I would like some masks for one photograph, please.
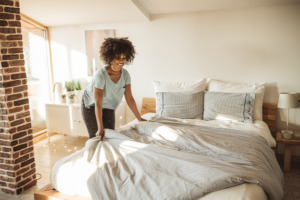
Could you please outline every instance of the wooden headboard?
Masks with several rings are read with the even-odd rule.
[[[267,125],[268,125],[271,132],[274,133],[276,132],[276,123],[277,105],[275,104],[270,104],[264,103],[263,106],[263,121],[265,121]],[[141,110],[141,115],[148,113],[155,113],[156,111],[156,102],[155,98],[143,98]]]

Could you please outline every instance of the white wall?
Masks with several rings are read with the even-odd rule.
[[[50,28],[52,47],[54,71],[56,81],[63,81],[67,78],[84,78],[87,73],[86,65],[84,30],[116,29],[116,36],[128,37],[135,45],[138,54],[133,64],[127,67],[132,77],[132,92],[140,108],[142,97],[154,97],[154,92],[152,86],[152,80],[194,80],[205,77],[245,83],[267,82],[267,88],[264,102],[277,103],[278,99],[278,92],[300,92],[300,4],[282,6],[264,7],[184,14],[153,16],[152,22],[142,23],[112,24],[107,25],[101,24],[85,26],[59,27]],[[300,131],[300,108],[290,110],[290,127]],[[285,127],[285,113],[280,110],[278,117],[279,128]]]

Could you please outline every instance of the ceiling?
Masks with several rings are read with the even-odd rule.
[[[150,21],[154,15],[187,13],[192,12],[199,12],[215,10],[220,10],[251,7],[256,6],[264,6],[288,4],[300,3],[300,0],[19,0],[21,13],[48,27],[57,26],[79,25],[96,24],[120,23]]]

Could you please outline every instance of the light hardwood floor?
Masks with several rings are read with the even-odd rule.
[[[67,136],[57,134],[52,136],[51,135],[51,140],[50,145],[46,139],[34,144],[34,148],[36,167],[37,179],[37,185],[27,190],[19,195],[11,195],[0,193],[0,200],[34,200],[34,192],[40,189],[51,182],[49,180],[50,172],[52,167],[58,160],[79,150],[84,147],[86,142],[88,138],[86,137]]]
[[[82,137],[66,136],[57,134],[57,135],[52,135],[50,145],[47,141],[47,139],[41,141],[35,144],[34,145],[35,158],[36,162],[37,178],[38,178],[37,185],[33,187],[19,195],[11,195],[0,193],[0,200],[34,200],[33,193],[43,187],[49,183],[49,178],[51,169],[54,164],[60,159],[83,148],[88,138],[86,137]],[[284,173],[285,183],[285,200],[293,200],[300,199],[300,163],[297,159],[295,162],[292,162],[290,171]],[[278,156],[279,163],[282,167],[283,161],[282,156]]]

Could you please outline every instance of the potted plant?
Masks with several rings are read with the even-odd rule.
[[[75,98],[75,94],[73,93],[74,94],[70,94],[69,97],[69,103],[72,103],[70,104],[74,103]]]
[[[75,93],[75,82],[73,81],[65,81],[65,87],[68,98],[70,95]]]
[[[61,101],[62,103],[66,103],[66,94],[62,94],[61,97]]]

